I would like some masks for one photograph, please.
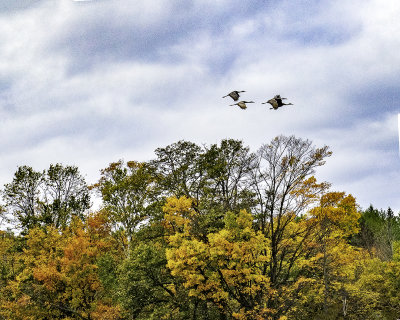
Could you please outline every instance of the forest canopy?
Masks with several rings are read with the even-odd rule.
[[[379,210],[371,206],[363,211],[349,192],[331,190],[330,183],[316,180],[316,172],[332,154],[328,146],[315,147],[311,141],[291,136],[279,136],[253,152],[239,140],[225,139],[218,144],[200,145],[184,140],[155,150],[155,158],[145,162],[119,160],[102,169],[98,181],[89,186],[77,167],[55,164],[41,172],[27,166],[18,167],[12,180],[1,189],[0,215],[3,223],[0,237],[0,319],[111,319],[250,319],[397,319],[400,314],[400,219],[391,209]],[[91,194],[101,198],[102,204],[99,210],[91,210]]]

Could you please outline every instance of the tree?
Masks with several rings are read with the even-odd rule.
[[[41,217],[41,213],[39,208],[40,198],[40,190],[42,174],[39,172],[34,171],[31,167],[25,166],[21,166],[16,170],[12,183],[6,184],[2,195],[7,208],[19,225],[25,231],[39,224]]]
[[[371,205],[367,210],[363,211],[360,220],[360,227],[361,229],[359,233],[353,237],[352,242],[355,244],[367,249],[371,257],[376,256],[383,260],[391,260],[393,256],[393,248],[394,242],[400,240],[400,222],[399,217],[395,216],[390,207],[387,211],[376,209]]]
[[[194,306],[193,298],[189,297],[186,290],[178,278],[172,276],[170,271],[166,267],[167,261],[165,256],[166,244],[162,239],[155,239],[148,241],[137,241],[132,247],[128,258],[121,264],[118,274],[118,294],[119,300],[124,308],[132,319],[154,319],[159,318],[183,320],[192,318]]]
[[[52,225],[56,228],[64,228],[70,220],[72,216],[79,216],[82,220],[84,212],[90,207],[90,201],[89,192],[84,178],[80,175],[77,167],[71,166],[64,166],[57,164],[55,165],[50,165],[49,169],[40,173],[27,166],[22,166],[18,168],[11,183],[5,185],[4,191],[2,193],[6,209],[11,216],[11,221],[25,233],[37,226],[43,226]]]
[[[253,213],[255,232],[260,231],[269,244],[263,250],[270,253],[270,258],[263,262],[261,270],[263,277],[268,277],[270,286],[276,294],[266,295],[266,309],[275,311],[271,314],[275,320],[289,311],[299,293],[306,284],[303,280],[301,269],[297,263],[306,257],[310,250],[308,244],[312,233],[313,225],[301,217],[318,199],[320,194],[330,186],[326,183],[317,183],[313,175],[315,168],[324,164],[324,159],[330,155],[328,147],[314,148],[310,142],[292,137],[281,136],[272,140],[271,144],[263,146],[256,155],[252,154],[237,141],[223,141],[221,147],[212,146],[203,153],[198,148],[195,159],[201,159],[200,164],[196,166],[191,162],[184,168],[191,168],[190,175],[181,174],[185,177],[193,177],[197,179],[186,179],[183,185],[190,186],[180,190],[195,190],[184,194],[191,201],[191,207],[196,216],[185,217],[190,223],[190,237],[194,239],[191,243],[195,247],[209,245],[211,236],[226,229],[225,218],[227,210],[238,216],[243,208]],[[174,174],[179,166],[169,165],[168,175],[175,178],[180,175]],[[179,234],[183,232],[178,226],[175,232]],[[177,214],[176,219],[181,219]],[[205,257],[198,260],[204,261]]]
[[[178,197],[185,196],[193,200],[193,207],[200,215],[194,228],[198,234],[206,238],[208,233],[221,229],[224,225],[223,218],[226,211],[238,212],[242,209],[250,210],[255,204],[254,194],[248,189],[249,176],[255,155],[250,153],[248,147],[244,147],[241,141],[231,139],[221,140],[221,145],[214,144],[210,146],[201,147],[187,141],[180,141],[165,148],[158,148],[156,152],[157,158],[151,162],[156,169],[156,173],[160,179],[159,187],[164,197],[174,196]]]
[[[400,260],[384,261],[377,258],[371,258],[365,260],[360,266],[362,271],[359,276],[354,286],[358,291],[369,292],[370,301],[364,304],[363,308],[367,310],[371,310],[369,316],[365,317],[367,319],[397,319],[400,312],[400,298],[399,294],[400,286]],[[400,251],[400,247],[394,246],[394,256],[399,255]]]
[[[203,185],[204,188],[202,205],[207,208],[206,202],[209,207],[219,208],[220,212],[224,213],[228,211],[238,212],[242,209],[248,209],[255,205],[254,194],[249,191],[249,176],[254,166],[255,154],[250,153],[248,147],[244,147],[242,141],[230,139],[224,139],[219,146],[215,144],[205,148],[201,158],[201,167],[205,172],[206,181]]]
[[[351,308],[353,313],[360,315],[360,310],[354,307],[354,295],[348,286],[354,278],[355,268],[355,260],[361,258],[357,250],[349,245],[347,241],[348,238],[359,231],[358,222],[360,214],[357,210],[356,202],[354,197],[343,192],[328,192],[320,197],[319,205],[311,210],[309,214],[310,220],[315,222],[313,232],[313,243],[310,244],[313,248],[313,253],[308,262],[310,277],[314,277],[313,289],[317,292],[322,293],[321,298],[316,298],[314,312],[314,316],[329,319],[335,319],[340,315],[346,318],[348,312]],[[315,296],[313,293],[309,296]]]
[[[111,163],[109,167],[101,171],[101,177],[98,183],[92,186],[100,192],[110,219],[116,227],[121,224],[130,240],[140,224],[150,217],[150,213],[157,204],[156,191],[156,177],[153,169],[148,163],[131,161],[125,165],[122,160],[115,163]]]
[[[13,181],[6,185],[2,194],[5,206],[0,208],[0,217],[13,216],[23,231],[20,236],[0,231],[0,319],[22,320],[71,319],[106,320],[129,319],[226,320],[349,319],[394,319],[399,313],[400,267],[400,222],[391,210],[384,211],[371,208],[359,214],[355,198],[343,192],[329,192],[329,183],[317,182],[314,172],[331,154],[328,147],[315,148],[309,140],[280,136],[253,153],[238,140],[227,139],[218,144],[200,146],[184,140],[156,150],[156,159],[147,162],[119,161],[102,170],[100,180],[92,187],[101,193],[104,205],[100,211],[93,214],[84,214],[89,204],[88,189],[76,167],[53,165],[46,171],[38,172],[27,166],[18,168]]]
[[[20,263],[20,259],[22,254],[21,237],[16,236],[9,231],[0,231],[0,289],[7,286],[8,282],[14,280],[17,275],[24,266]]]
[[[164,196],[176,195],[178,197],[184,195],[196,199],[200,197],[203,174],[202,170],[199,170],[199,161],[202,148],[193,143],[185,141],[180,141],[164,148],[157,148],[155,151],[157,158],[150,163],[157,169],[157,174],[160,178],[160,185]]]
[[[53,226],[32,228],[27,235],[27,241],[24,253],[21,257],[24,267],[15,279],[9,282],[2,290],[2,304],[0,310],[0,315],[8,319],[72,319],[111,320],[122,319],[122,309],[114,298],[107,290],[107,284],[103,285],[101,277],[102,268],[106,267],[102,258],[112,255],[117,261],[122,258],[121,249],[110,233],[110,226],[103,214],[99,213],[88,218],[85,224],[75,217],[67,227],[61,232]]]
[[[62,228],[66,227],[72,216],[76,216],[83,220],[83,213],[90,208],[90,198],[88,188],[84,179],[80,174],[77,167],[73,166],[63,166],[60,164],[53,165],[51,164],[48,170],[43,173],[43,189],[44,187],[42,206],[42,219],[45,225],[52,225],[56,228]]]
[[[260,148],[257,154],[257,164],[252,171],[252,183],[251,187],[257,196],[258,204],[254,209],[257,224],[259,229],[270,241],[271,259],[265,264],[265,271],[269,276],[272,288],[279,291],[284,289],[288,281],[299,276],[299,273],[292,273],[296,262],[307,251],[306,240],[311,235],[312,225],[303,223],[294,227],[293,223],[317,201],[319,195],[329,188],[329,184],[325,183],[318,184],[313,176],[315,169],[325,163],[324,159],[332,155],[327,146],[320,148],[313,147],[311,142],[293,137],[278,136],[272,140],[270,144],[264,145]],[[298,239],[299,237],[303,239],[289,248],[283,244],[289,239]],[[279,312],[284,313],[290,308],[290,304],[284,304],[275,317],[279,317]],[[277,309],[281,302],[270,300],[270,308]]]
[[[229,212],[225,217],[225,228],[217,232],[208,234],[208,238],[205,242],[190,231],[198,215],[192,208],[192,201],[184,197],[168,199],[164,208],[165,216],[165,227],[172,233],[167,239],[170,246],[166,251],[168,266],[173,276],[183,279],[185,288],[189,289],[189,296],[213,303],[220,311],[220,318],[253,319],[269,315],[271,311],[266,306],[267,297],[273,293],[270,287],[269,278],[263,274],[263,264],[269,259],[268,241],[261,232],[254,231],[252,224],[253,217],[244,210],[237,215]]]

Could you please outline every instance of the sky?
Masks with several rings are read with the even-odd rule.
[[[344,1],[290,0],[286,1],[202,0],[169,1],[149,0],[101,0],[83,1],[61,0],[0,0],[0,188],[11,181],[18,166],[27,165],[38,171],[47,169],[50,164],[77,165],[88,183],[94,183],[100,178],[100,170],[119,159],[143,161],[155,158],[154,149],[182,140],[209,145],[227,138],[240,139],[253,151],[279,135],[291,135],[312,141],[316,147],[329,146],[333,154],[316,173],[317,180],[331,182],[333,191],[344,191],[355,196],[361,209],[365,209],[371,204],[378,208],[386,209],[390,206],[396,213],[400,212],[400,167],[398,115],[400,108],[400,0],[360,0]],[[241,98],[256,101],[245,110],[230,105],[234,101],[221,97],[233,90],[245,90]],[[295,105],[273,110],[262,103],[279,93]]]

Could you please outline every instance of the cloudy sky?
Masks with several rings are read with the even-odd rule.
[[[11,181],[18,166],[29,165],[38,170],[47,169],[50,163],[77,165],[90,184],[99,179],[99,170],[118,160],[148,160],[154,158],[154,150],[183,139],[202,144],[218,143],[225,138],[240,139],[254,151],[277,135],[292,135],[313,141],[316,146],[330,145],[333,155],[317,173],[317,179],[332,182],[332,189],[353,194],[363,209],[371,203],[378,208],[392,207],[396,212],[400,212],[400,162],[397,118],[400,108],[400,2],[396,0],[313,1],[173,0],[101,0],[83,1],[61,0],[0,0],[0,187]],[[232,90],[246,90],[242,98],[256,101],[246,111],[228,105],[234,102],[223,96]],[[261,104],[279,93],[295,105],[274,111]]]

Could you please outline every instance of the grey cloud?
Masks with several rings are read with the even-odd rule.
[[[279,44],[283,41],[297,41],[303,44],[328,43],[332,45],[348,40],[354,35],[354,31],[346,25],[341,27],[342,20],[325,25],[321,21],[312,21],[324,8],[316,1],[308,2],[305,10],[302,5],[285,2],[281,4],[274,2],[257,1],[250,3],[239,1],[230,2],[222,9],[216,4],[197,2],[171,2],[164,15],[153,14],[151,10],[141,13],[128,8],[119,1],[109,1],[87,10],[70,20],[53,37],[45,50],[59,54],[65,54],[69,59],[68,71],[73,74],[88,71],[95,67],[122,61],[136,61],[144,63],[160,63],[179,64],[190,58],[195,52],[197,43],[202,41],[203,35],[212,39],[212,46],[206,57],[200,62],[208,69],[221,76],[228,74],[233,63],[237,57],[252,49],[255,44],[262,45],[268,43],[272,46],[271,50],[282,50]],[[257,26],[247,35],[241,38],[234,35],[230,30],[247,21],[254,21]],[[303,12],[298,16],[294,16],[299,10]],[[271,23],[262,23],[265,19]],[[185,55],[186,50],[190,55]]]
[[[118,9],[111,2],[106,5],[97,7],[97,16],[91,15],[89,11],[76,19],[71,20],[54,38],[50,46],[50,50],[67,53],[70,58],[70,71],[77,72],[86,70],[100,64],[123,60],[148,62],[159,61],[169,63],[180,63],[184,57],[175,50],[174,46],[182,44],[189,40],[195,45],[199,35],[206,34],[221,38],[227,36],[234,25],[246,19],[254,13],[258,15],[269,10],[269,6],[265,5],[265,1],[257,1],[248,6],[236,1],[222,10],[211,4],[196,4],[192,2],[175,2],[169,9],[169,13],[162,16],[155,16],[153,20],[149,12],[143,13],[149,21],[145,24],[127,15],[123,9]],[[224,56],[216,57],[217,65],[223,65]],[[233,39],[227,39],[228,46],[240,44]]]
[[[395,113],[400,112],[400,94],[399,87],[392,82],[384,83],[369,82],[365,84],[358,90],[352,91],[347,94],[346,98],[349,102],[349,104],[355,106],[352,111],[352,116],[359,120],[359,117],[363,117],[373,119],[385,117],[389,113]]]
[[[177,7],[174,16],[165,16],[154,22],[144,25],[136,23],[135,19],[129,19],[123,15],[123,13],[117,11],[116,14],[121,16],[108,16],[103,13],[101,19],[90,19],[87,21],[75,21],[64,30],[53,46],[56,51],[66,52],[71,58],[72,67],[76,71],[93,67],[95,65],[106,63],[111,61],[132,60],[145,62],[161,60],[167,62],[176,62],[179,57],[166,54],[169,48],[188,36],[195,28],[201,27],[191,16],[183,14],[183,8]]]
[[[358,32],[355,27],[353,30],[346,28],[327,28],[323,26],[313,26],[305,30],[300,30],[295,27],[288,29],[287,32],[283,33],[283,38],[294,41],[300,43],[304,45],[312,46],[325,45],[333,46],[341,44],[350,41],[355,37],[355,33]]]
[[[112,106],[112,110],[106,111],[101,108],[97,110],[89,103],[82,102],[79,107],[61,107],[56,109],[39,112],[31,115],[25,115],[23,112],[18,115],[14,115],[14,119],[9,119],[0,129],[0,149],[10,152],[15,152],[23,150],[28,146],[38,146],[43,144],[50,139],[67,139],[70,141],[85,139],[92,141],[108,141],[112,144],[114,148],[122,148],[133,147],[137,141],[145,141],[158,135],[163,126],[159,118],[155,116],[150,110],[137,111],[133,110],[129,112],[123,110],[124,106]],[[158,119],[160,123],[155,128],[153,121]]]
[[[14,12],[31,8],[39,4],[44,2],[46,0],[0,0],[0,14],[8,14]]]
[[[293,41],[306,46],[336,46],[342,44],[351,40],[361,32],[362,28],[361,22],[349,14],[352,8],[347,8],[350,10],[344,10],[345,6],[341,7],[336,5],[334,1],[317,1],[301,0],[303,1],[289,2],[285,2],[281,10],[285,12],[279,16],[281,27],[278,31],[282,39]]]

